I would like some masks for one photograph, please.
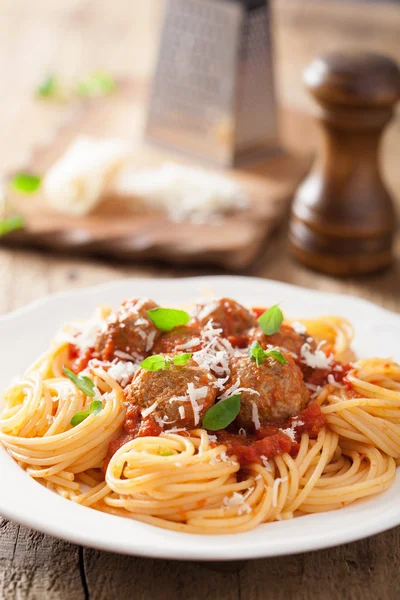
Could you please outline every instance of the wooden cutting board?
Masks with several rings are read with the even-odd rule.
[[[70,254],[95,255],[133,261],[145,259],[157,259],[180,264],[211,263],[241,271],[251,264],[263,248],[270,234],[286,213],[293,192],[305,174],[309,164],[307,160],[283,152],[247,170],[228,170],[223,173],[237,180],[243,187],[249,199],[249,207],[238,213],[224,217],[218,222],[206,224],[174,223],[161,213],[142,211],[134,200],[108,194],[91,214],[84,217],[70,217],[59,213],[49,206],[41,192],[29,197],[12,194],[13,213],[23,214],[26,227],[1,238],[2,244],[48,249]],[[125,82],[114,97],[89,100],[78,108],[72,119],[59,130],[51,142],[34,150],[29,163],[24,167],[27,171],[44,175],[49,167],[58,159],[77,136],[118,137],[132,141],[132,166],[138,170],[159,165],[166,161],[185,163],[196,166],[194,161],[175,153],[150,146],[138,141],[138,122],[133,108],[137,103],[138,89],[134,82]]]

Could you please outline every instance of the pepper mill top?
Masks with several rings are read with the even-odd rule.
[[[345,54],[331,53],[315,59],[304,72],[304,82],[316,100],[323,104],[325,102],[342,105],[383,107],[388,106],[392,107],[400,98],[400,69],[391,59],[381,55],[370,53],[361,53]]]
[[[346,275],[376,270],[391,263],[393,256],[392,248],[396,221],[394,204],[382,180],[379,164],[379,144],[385,126],[392,118],[395,104],[400,98],[400,70],[396,63],[387,57],[374,54],[328,54],[313,61],[305,72],[304,79],[307,87],[318,104],[316,115],[322,127],[322,142],[310,173],[298,189],[293,203],[289,234],[293,253],[304,264],[330,274]]]

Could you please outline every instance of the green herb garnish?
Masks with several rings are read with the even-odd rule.
[[[278,349],[274,348],[264,351],[258,341],[254,341],[251,345],[248,351],[249,357],[256,361],[257,366],[262,364],[266,358],[272,358],[276,360],[282,364],[286,364],[287,362],[283,355]]]
[[[165,369],[169,369],[172,364],[179,366],[183,366],[187,364],[192,357],[192,353],[181,353],[171,358],[167,356],[159,355],[154,355],[150,356],[143,360],[140,364],[141,367],[147,370],[155,372]]]
[[[278,305],[274,305],[261,315],[258,320],[259,325],[264,334],[271,335],[278,332],[282,323],[283,319],[283,314]]]
[[[187,364],[190,360],[192,356],[192,353],[182,353],[175,356],[171,359],[173,363],[178,366],[183,366]]]
[[[79,389],[88,397],[95,397],[94,383],[89,377],[81,375],[77,375],[71,371],[68,367],[64,366],[63,369],[64,373],[76,386]]]
[[[205,414],[202,423],[205,428],[212,431],[220,430],[225,428],[234,421],[240,410],[241,394],[236,394],[213,405]]]
[[[78,82],[76,89],[78,95],[90,97],[107,95],[112,93],[118,88],[115,80],[108,72],[96,72],[88,75]]]
[[[38,96],[43,98],[54,97],[58,95],[58,85],[56,77],[54,74],[48,74],[38,87],[36,92]]]
[[[174,452],[168,449],[164,449],[160,447],[158,449],[158,455],[165,457],[166,456],[170,456],[174,454]]]
[[[147,315],[155,326],[159,329],[163,331],[170,331],[176,327],[179,326],[185,325],[189,322],[190,318],[189,314],[185,311],[176,309],[167,308],[163,308],[159,307],[147,311]]]
[[[24,224],[24,220],[22,216],[14,216],[1,220],[0,221],[0,236],[5,235],[13,231],[23,228]]]
[[[28,194],[36,192],[39,188],[41,184],[41,178],[38,176],[33,174],[21,172],[22,173],[15,173],[10,180],[10,184],[13,189],[18,192]]]
[[[96,400],[91,402],[90,407],[88,411],[82,411],[75,414],[71,419],[70,424],[74,427],[78,425],[86,419],[90,414],[97,415],[102,409],[102,401]]]

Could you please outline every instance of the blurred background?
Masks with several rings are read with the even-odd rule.
[[[0,3],[0,64],[1,68],[0,153],[4,186],[12,184],[2,218],[21,218],[1,240],[6,246],[61,251],[60,256],[111,259],[124,266],[143,260],[204,267],[209,272],[220,268],[314,284],[311,276],[293,277],[290,254],[288,239],[289,206],[315,155],[322,156],[315,98],[303,83],[303,72],[312,62],[328,53],[379,53],[400,63],[400,10],[399,3],[333,0],[274,0],[267,2],[226,0],[116,0],[100,3],[89,0],[69,0],[64,2],[4,0]],[[379,160],[382,178],[395,206],[400,203],[400,122],[395,91],[389,105],[395,116],[384,132]],[[373,88],[379,106],[380,90],[379,69],[375,64],[365,78],[367,94]],[[371,188],[372,205],[376,182],[364,181],[356,189]],[[127,161],[130,165],[122,180],[113,177]],[[344,146],[350,147],[354,132],[345,132]],[[328,61],[328,74],[336,86],[334,68]],[[278,246],[281,263],[269,257]],[[315,66],[317,79],[325,67]],[[398,277],[398,259],[391,271]],[[358,78],[362,95],[363,70]],[[191,165],[195,170],[181,169],[181,165]],[[320,264],[317,269],[333,273]],[[22,182],[11,179],[22,174]],[[163,170],[166,161],[173,169]],[[101,142],[118,144],[102,147]],[[123,140],[128,146],[117,146]]]

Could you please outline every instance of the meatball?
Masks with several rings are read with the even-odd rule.
[[[215,326],[221,328],[224,336],[229,338],[244,335],[251,327],[255,327],[257,323],[256,317],[247,309],[232,299],[223,298],[210,302],[212,303],[197,305],[196,308],[195,319],[200,326],[204,326],[212,319]]]
[[[133,300],[122,303],[120,307],[109,316],[97,337],[95,347],[95,351],[102,360],[110,361],[116,357],[118,357],[118,353],[123,353],[135,356],[136,354],[140,358],[146,356],[152,348],[155,341],[162,333],[156,328],[147,315],[147,311],[158,306],[150,299]]]
[[[194,326],[179,326],[168,332],[163,333],[159,339],[154,344],[152,354],[167,353],[165,354],[172,353],[176,351],[187,352],[195,352],[201,349],[205,344],[201,337],[201,329]],[[180,348],[182,345],[187,347]],[[193,340],[194,344],[190,345]]]
[[[259,327],[255,327],[248,332],[248,341],[250,346],[255,341],[259,342],[264,350],[268,345],[277,346],[292,353],[296,357],[300,358],[301,354],[301,348],[308,338],[308,334],[299,334],[289,325],[282,324],[278,332],[271,335],[265,335]]]
[[[124,391],[125,397],[128,402],[139,406],[144,417],[151,416],[158,424],[162,424],[166,430],[176,426],[179,427],[192,428],[200,426],[204,414],[215,402],[217,391],[213,384],[216,380],[214,376],[206,370],[191,362],[183,366],[171,364],[170,368],[154,372],[143,369],[139,369],[134,380]],[[154,410],[147,414],[144,412],[156,403]],[[190,394],[194,398],[193,405],[190,399]]]
[[[272,358],[267,358],[258,367],[256,361],[246,356],[232,358],[230,379],[227,384],[227,389],[238,383],[240,388],[247,388],[255,392],[245,390],[241,392],[241,406],[237,421],[238,425],[251,431],[270,423],[277,423],[297,414],[303,410],[309,399],[309,393],[304,383],[302,373],[289,353],[282,351],[287,363],[283,365]]]

